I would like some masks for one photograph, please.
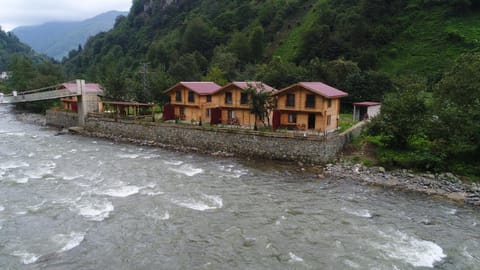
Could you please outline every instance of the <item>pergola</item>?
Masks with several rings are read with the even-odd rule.
[[[127,102],[127,101],[100,101],[99,104],[99,111],[103,113],[107,112],[112,113],[118,118],[122,117],[129,118],[139,118],[143,117],[147,115],[151,115],[153,121],[155,121],[154,104],[152,103]],[[151,111],[146,115],[144,109]]]

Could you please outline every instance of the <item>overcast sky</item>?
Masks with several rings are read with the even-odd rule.
[[[129,11],[133,0],[0,0],[0,25],[4,31],[9,31],[18,26],[39,25],[46,22],[55,21],[78,21],[90,18],[107,11],[113,10],[124,11]]]

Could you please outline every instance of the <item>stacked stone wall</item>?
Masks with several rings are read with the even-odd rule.
[[[70,128],[68,127],[78,126],[78,114],[73,112],[60,111],[56,110],[47,110],[46,115],[46,124],[49,125],[59,127]]]
[[[185,147],[198,149],[199,151],[212,153],[217,152],[231,153],[240,156],[278,160],[295,161],[310,163],[324,163],[334,160],[347,142],[351,139],[354,129],[350,132],[339,135],[319,136],[306,136],[275,132],[259,132],[250,130],[210,127],[186,126],[175,124],[141,122],[94,117],[89,116],[86,122],[85,129],[91,133],[97,133],[141,141],[158,143],[168,145]]]

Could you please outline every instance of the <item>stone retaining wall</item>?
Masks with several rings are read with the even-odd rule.
[[[325,163],[333,160],[350,139],[350,133],[334,136],[323,137],[315,136],[300,136],[288,133],[270,132],[261,132],[249,130],[192,126],[186,126],[175,124],[139,122],[95,117],[89,116],[84,127],[87,132],[142,141],[150,144],[157,143],[180,147],[193,148],[203,152],[213,153],[218,152],[230,153],[241,156],[279,160],[294,161],[300,161],[306,163]]]
[[[46,115],[46,124],[49,125],[59,127],[70,128],[68,127],[78,126],[78,114],[73,112],[60,111],[54,110],[47,110]]]

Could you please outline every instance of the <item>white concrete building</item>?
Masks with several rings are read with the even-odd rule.
[[[380,113],[381,103],[375,102],[356,102],[358,103],[353,103],[354,108],[353,115],[353,120],[356,121],[361,121],[373,118],[374,117]]]
[[[8,79],[9,75],[8,77],[8,72],[4,71],[0,73],[0,78],[1,80],[5,80]]]

